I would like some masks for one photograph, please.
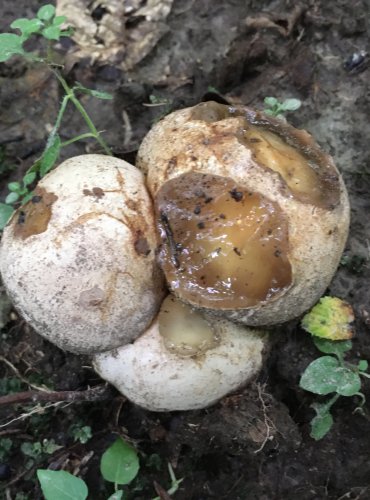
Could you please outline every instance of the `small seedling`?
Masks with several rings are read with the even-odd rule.
[[[66,22],[66,16],[57,16],[54,5],[48,4],[40,8],[37,13],[37,17],[32,19],[17,19],[11,24],[11,28],[20,32],[20,34],[10,33],[0,33],[0,62],[5,62],[15,55],[19,55],[32,62],[46,64],[58,80],[65,93],[54,125],[48,137],[45,148],[41,156],[27,171],[21,182],[13,182],[8,185],[9,193],[4,203],[0,203],[0,230],[2,230],[12,215],[16,206],[23,205],[32,198],[32,187],[34,183],[52,169],[58,159],[61,148],[74,142],[88,138],[92,138],[97,141],[106,154],[113,155],[78,98],[78,94],[86,94],[101,99],[113,99],[108,93],[86,88],[78,82],[73,87],[69,86],[59,70],[58,65],[53,59],[52,43],[72,33],[71,28],[63,29],[62,25]],[[70,101],[83,118],[89,131],[62,142],[59,135],[59,131],[66,108]],[[46,41],[46,48],[44,53],[36,53],[27,51],[23,44],[35,35]]]
[[[25,466],[26,470],[31,470],[34,466],[34,465],[39,463],[47,457],[45,456],[52,455],[56,451],[64,447],[55,443],[53,439],[49,440],[44,438],[42,441],[32,442],[23,442],[20,447],[20,449],[23,454],[27,459]]]
[[[70,433],[73,438],[75,442],[79,441],[82,445],[83,444],[87,443],[92,437],[92,433],[91,428],[90,426],[84,426],[81,424],[73,424],[70,429]]]
[[[102,454],[100,465],[101,475],[105,480],[114,484],[115,492],[106,500],[119,500],[123,499],[124,491],[118,486],[128,485],[134,480],[138,473],[140,467],[138,455],[135,449],[120,437]],[[38,469],[37,474],[44,496],[46,500],[63,500],[67,499],[80,500],[85,500],[88,495],[88,488],[85,482],[81,479],[65,471],[57,471]],[[171,480],[171,486],[167,493],[170,495],[174,494],[178,489],[182,479],[176,479],[174,472],[170,464],[168,464],[168,468]],[[154,500],[160,500],[157,496]]]
[[[370,374],[366,372],[369,366],[366,360],[361,360],[355,365],[348,362],[344,359],[345,353],[352,349],[352,342],[346,339],[351,338],[353,333],[350,325],[353,320],[353,313],[351,307],[343,301],[334,297],[324,297],[302,320],[302,327],[313,335],[313,341],[318,350],[326,355],[316,359],[309,364],[302,376],[299,385],[305,390],[320,395],[334,394],[331,398],[324,402],[311,404],[317,415],[311,420],[311,437],[317,440],[322,439],[329,431],[333,424],[333,418],[330,412],[331,408],[340,396],[360,396],[362,407],[365,402],[365,397],[361,391],[361,376],[370,378]]]
[[[42,456],[46,455],[50,455],[63,447],[57,444],[53,439],[49,440],[45,439],[41,442],[26,442],[22,443],[21,448],[22,453],[26,456],[36,460],[39,460]]]
[[[276,117],[281,119],[285,119],[285,113],[287,112],[294,111],[300,108],[302,103],[299,99],[292,98],[284,100],[283,102],[278,101],[278,99],[274,97],[265,97],[264,102],[265,106],[264,113],[268,115]]]

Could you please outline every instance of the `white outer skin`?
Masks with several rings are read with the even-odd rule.
[[[23,239],[14,235],[13,228],[17,225],[18,213],[16,213],[4,231],[0,248],[0,268],[4,284],[16,308],[38,333],[63,349],[77,353],[91,353],[108,350],[133,340],[145,331],[156,315],[164,294],[162,276],[155,262],[155,252],[156,242],[151,201],[145,187],[141,171],[121,159],[92,154],[75,157],[64,162],[40,181],[39,186],[59,197],[51,206],[52,214],[46,230]],[[133,242],[139,229],[149,244],[150,252],[147,256],[137,253]],[[83,194],[83,190],[91,190],[96,186],[104,191],[104,197]]]
[[[130,345],[123,346],[110,352],[95,355],[93,361],[94,367],[101,377],[116,387],[120,392],[134,403],[150,411],[168,411],[201,409],[211,405],[227,394],[243,386],[257,374],[262,365],[262,354],[266,341],[266,335],[259,331],[254,331],[227,321],[210,319],[220,338],[220,344],[197,358],[181,357],[169,352],[164,346],[158,327],[158,321],[154,322],[147,332]]]
[[[334,210],[329,210],[305,203],[283,194],[281,176],[275,172],[267,172],[256,163],[252,156],[252,152],[239,142],[235,136],[228,134],[228,131],[243,128],[242,118],[234,117],[212,123],[190,119],[192,107],[173,112],[156,124],[142,141],[137,157],[137,166],[147,174],[147,184],[153,198],[165,182],[187,172],[198,172],[229,177],[239,185],[252,191],[261,193],[269,199],[278,203],[288,220],[290,249],[288,257],[292,267],[293,283],[289,290],[273,299],[251,308],[232,310],[213,310],[214,314],[219,314],[231,320],[252,326],[267,326],[282,323],[299,316],[317,302],[328,286],[338,266],[348,234],[350,211],[348,196],[342,178],[328,155],[327,161],[339,175],[340,201]],[[215,129],[219,134],[216,141],[212,139]],[[191,302],[192,307],[202,307],[199,303]],[[301,130],[312,143],[312,138]],[[210,145],[205,143],[211,137]]]

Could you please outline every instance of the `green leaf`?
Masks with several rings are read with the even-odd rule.
[[[89,92],[91,96],[101,99],[105,100],[109,100],[113,99],[113,95],[107,92],[94,90],[90,90]]]
[[[326,411],[321,412],[315,407],[314,407],[318,414],[312,419],[311,424],[311,431],[310,435],[313,439],[318,440],[322,439],[330,430],[333,424],[333,418],[329,411],[325,410]]]
[[[264,99],[264,103],[271,108],[276,107],[274,106],[278,105],[278,100],[274,97],[265,97]]]
[[[9,184],[8,182],[8,187],[9,191],[16,192],[20,191],[21,190],[21,186],[19,182],[10,182]]]
[[[49,21],[54,17],[56,10],[54,6],[50,4],[46,4],[39,9],[37,13],[37,17],[42,20],[45,21]]]
[[[281,104],[280,109],[283,111],[294,111],[300,108],[302,103],[301,102],[299,99],[291,98],[289,99],[287,99]]]
[[[331,356],[323,356],[313,361],[306,369],[302,376],[299,384],[301,388],[316,394],[325,395],[336,391],[339,383],[337,372],[339,368],[339,363],[337,359]]]
[[[21,31],[23,39],[27,38],[33,33],[37,33],[43,25],[43,23],[38,19],[33,19],[19,18],[21,19],[17,19],[9,26],[14,29],[18,29]]]
[[[61,35],[61,31],[59,27],[57,26],[52,25],[43,29],[41,33],[46,39],[53,40],[59,40],[59,39]]]
[[[358,364],[358,368],[360,372],[361,370],[362,372],[367,371],[368,367],[368,362],[365,360],[360,360]]]
[[[338,370],[338,374],[339,378],[338,385],[336,391],[339,394],[343,396],[352,396],[356,394],[360,391],[361,387],[361,380],[358,374],[352,370],[348,368],[343,367]]]
[[[55,443],[54,439],[48,440],[49,439],[44,439],[42,443],[42,449],[43,453],[50,454],[50,455],[54,453],[56,451],[64,447]]]
[[[34,194],[33,192],[30,192],[23,197],[22,198],[21,204],[22,206],[24,205],[33,198]]]
[[[352,396],[359,392],[361,387],[361,380],[358,373],[347,367],[340,366],[339,361],[335,358],[331,356],[324,356],[315,360],[307,367],[300,380],[300,387],[315,394],[325,395],[330,393],[335,392],[343,396]]]
[[[22,452],[24,455],[35,459],[41,456],[42,452],[42,446],[40,442],[32,442],[34,443],[28,442],[23,442],[20,448]]]
[[[39,170],[41,178],[48,172],[52,169],[57,160],[58,159],[61,147],[61,141],[58,135],[55,135],[52,139],[50,144],[44,152],[41,158]]]
[[[74,89],[81,92],[92,96],[97,98],[102,99],[108,100],[113,99],[113,95],[107,92],[90,89],[85,87],[77,81],[78,84]]]
[[[15,54],[26,54],[22,47],[23,39],[22,37],[15,34],[7,33],[2,33],[0,36],[0,62],[6,61]]]
[[[302,328],[315,336],[332,340],[345,340],[350,339],[353,335],[352,323],[354,320],[354,316],[352,308],[349,304],[336,297],[327,296],[320,299],[319,303],[312,308],[311,311],[304,316],[301,323]]]
[[[88,488],[83,480],[65,471],[54,471],[41,469],[37,469],[37,475],[44,495],[46,500],[86,500],[88,493]]]
[[[334,354],[340,357],[346,352],[352,348],[352,343],[350,340],[340,341],[334,341],[316,337],[313,337],[313,341],[318,350],[324,353],[329,354]]]
[[[68,37],[74,34],[74,28],[70,27],[66,29],[61,31],[60,33],[60,37]]]
[[[33,183],[36,178],[36,173],[34,172],[27,172],[23,178],[23,185],[26,186],[27,186]]]
[[[13,207],[7,204],[1,203],[0,204],[0,230],[3,230],[12,215],[14,211]]]
[[[139,470],[139,462],[136,450],[133,448],[121,438],[119,438],[103,453],[100,466],[102,475],[105,480],[122,485],[130,483],[136,476]]]
[[[67,20],[66,16],[56,16],[53,20],[52,22],[53,26],[59,26],[66,22]]]
[[[5,199],[5,203],[9,205],[11,205],[16,202],[19,198],[20,197],[19,193],[15,192],[10,192]]]

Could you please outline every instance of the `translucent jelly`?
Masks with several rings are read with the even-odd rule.
[[[289,246],[287,221],[279,206],[260,194],[251,192],[236,185],[232,179],[214,175],[195,173],[187,173],[167,182],[157,193],[156,206],[162,243],[160,254],[160,261],[171,288],[182,299],[198,306],[231,309],[251,307],[271,299],[285,291],[292,283],[292,270],[287,255]]]
[[[246,125],[243,135],[243,141],[253,153],[256,161],[263,166],[280,174],[282,178],[287,185],[293,196],[303,202],[309,202],[319,206],[322,202],[323,192],[319,177],[306,158],[295,148],[285,142],[278,135],[260,127]]]
[[[244,146],[252,152],[255,162],[264,169],[272,170],[280,174],[281,180],[287,189],[283,190],[287,195],[291,196],[304,203],[309,203],[327,209],[332,209],[339,203],[340,195],[340,185],[338,176],[334,166],[327,155],[315,144],[311,136],[305,132],[294,128],[282,120],[271,118],[243,106],[227,106],[212,102],[205,102],[193,107],[191,114],[191,120],[198,120],[212,124],[218,122],[223,124],[222,128],[210,128],[209,133],[205,135],[204,140],[211,140],[217,133],[232,135]]]
[[[219,340],[211,327],[201,314],[182,302],[169,295],[163,302],[158,316],[159,330],[167,349],[182,357],[195,356],[199,355],[216,346]]]

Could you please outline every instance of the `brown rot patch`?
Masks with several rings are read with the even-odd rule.
[[[88,189],[84,189],[82,193],[86,196],[92,196],[98,199],[100,199],[105,196],[105,194],[102,188],[98,187],[93,187],[92,190]]]
[[[81,292],[78,302],[80,306],[86,309],[100,307],[106,298],[103,290],[97,286],[94,286],[93,288]]]
[[[141,231],[138,231],[136,235],[136,239],[134,243],[134,247],[137,254],[141,256],[147,256],[150,254],[151,250],[149,244],[147,240],[143,235]]]
[[[38,187],[35,191],[35,194],[29,202],[19,209],[18,216],[14,219],[15,223],[13,227],[14,229],[14,236],[24,240],[33,235],[40,234],[46,231],[52,214],[52,205],[58,198],[55,194],[49,193],[43,188]]]

